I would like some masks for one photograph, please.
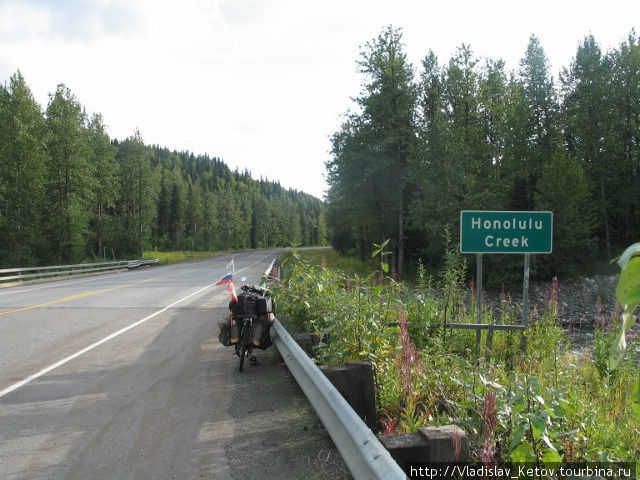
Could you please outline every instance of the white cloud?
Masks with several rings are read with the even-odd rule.
[[[581,39],[591,31],[605,50],[623,40],[640,17],[640,3],[612,0],[606,6],[592,1],[541,1],[534,4],[502,0],[444,2],[369,0],[182,0],[60,0],[53,2],[30,0],[0,1],[0,80],[7,79],[19,67],[38,100],[46,107],[47,94],[64,82],[90,112],[102,112],[112,137],[124,138],[139,128],[146,142],[223,158],[232,168],[249,169],[257,177],[266,176],[290,187],[322,195],[324,162],[328,158],[329,136],[338,129],[342,113],[352,106],[349,98],[359,94],[361,79],[355,71],[359,47],[379,34],[386,25],[403,28],[408,55],[416,70],[429,48],[437,53],[441,63],[447,62],[461,43],[468,43],[479,57],[504,58],[509,68],[516,68],[532,32],[538,35],[552,63],[554,76],[569,61]]]

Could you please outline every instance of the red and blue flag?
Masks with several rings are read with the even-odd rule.
[[[216,283],[216,286],[227,284],[227,290],[231,293],[232,301],[237,304],[238,300],[233,283],[232,278],[232,274],[226,274],[221,280]]]
[[[221,280],[216,283],[216,286],[232,283],[232,274],[226,274]]]

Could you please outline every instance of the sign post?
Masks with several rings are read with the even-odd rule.
[[[524,254],[523,305],[523,314],[520,329],[524,330],[528,323],[528,304],[530,261],[530,254],[550,254],[552,249],[553,215],[550,211],[472,211],[466,210],[460,212],[460,252],[470,254],[475,253],[477,257],[477,306],[476,355],[479,351],[480,331],[482,327],[481,301],[482,291],[482,254]],[[490,349],[492,333],[492,326],[487,326],[489,331],[487,341]],[[523,352],[526,348],[526,338],[523,334],[522,346]]]
[[[477,290],[476,307],[476,313],[477,323],[480,324],[482,323],[482,292],[483,288],[482,275],[482,253],[477,253],[477,275],[476,286]],[[479,350],[481,338],[481,330],[477,328],[476,333],[476,343],[475,352],[477,358],[479,355]]]
[[[530,263],[530,254],[526,252],[524,260],[523,287],[523,318],[522,323],[525,328],[528,326],[529,307],[528,305],[529,295],[528,297],[529,287]],[[527,344],[526,336],[523,336],[522,341],[522,345],[521,347],[523,352],[526,351],[526,342]]]

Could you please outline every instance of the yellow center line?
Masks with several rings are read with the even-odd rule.
[[[165,276],[151,278],[115,287],[108,288],[100,290],[89,291],[74,295],[57,299],[51,301],[29,306],[8,311],[0,312],[0,316],[32,310],[72,300],[99,294],[146,283],[153,281],[189,273],[200,269],[190,270]]]

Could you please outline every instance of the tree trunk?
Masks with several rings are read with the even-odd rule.
[[[139,253],[141,259],[143,255],[143,215],[142,206],[143,204],[142,199],[143,191],[142,193],[143,188],[142,181],[142,173],[140,170],[138,173],[139,177],[138,190],[139,199],[138,212],[138,231]]]
[[[16,216],[16,240],[17,238],[16,247],[16,257],[14,261],[18,268],[22,267],[22,246],[24,242],[22,227],[22,204],[23,200],[22,191],[22,163],[20,161],[18,173],[18,187],[16,203],[17,207]]]
[[[398,248],[397,271],[399,279],[401,279],[403,275],[404,253],[404,225],[403,202],[403,193],[401,189],[399,197],[398,222],[399,227],[398,232]]]
[[[73,263],[73,244],[72,240],[73,234],[71,212],[71,177],[69,164],[70,160],[66,158],[67,164],[65,167],[65,198],[66,202],[65,207],[66,233],[66,245],[64,245],[64,254],[66,258],[66,262],[70,264]]]
[[[609,260],[612,258],[611,254],[610,235],[608,221],[608,215],[606,203],[606,198],[603,179],[601,174],[600,182],[601,198],[603,211],[605,232],[606,246],[607,256]]]
[[[98,209],[97,232],[97,242],[98,256],[103,256],[103,209],[102,196],[102,192],[100,189],[99,194]]]

